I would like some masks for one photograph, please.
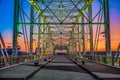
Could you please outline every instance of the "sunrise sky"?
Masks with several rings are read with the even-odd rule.
[[[14,0],[0,0],[0,31],[4,37],[3,37],[7,46],[10,45],[8,46],[12,46],[12,40],[13,24],[13,14],[14,16],[13,11],[14,8],[13,7]],[[112,50],[116,50],[118,45],[119,42],[120,44],[120,0],[109,0],[110,2],[110,18],[111,34],[111,42],[112,44],[111,43]],[[103,47],[102,46],[100,50],[102,50]]]

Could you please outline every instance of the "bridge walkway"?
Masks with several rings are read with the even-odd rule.
[[[96,62],[87,60],[85,61],[85,65],[82,65],[81,62],[83,60],[79,59],[77,61],[73,60],[73,62],[74,62],[80,66],[87,70],[93,74],[94,74],[100,78],[102,80],[120,80],[120,68],[113,67],[111,66]]]

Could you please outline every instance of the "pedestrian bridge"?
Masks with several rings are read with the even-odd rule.
[[[33,60],[31,59],[28,61],[23,62],[25,63],[20,63],[20,62],[14,65],[1,68],[0,69],[0,80],[89,80],[119,80],[120,78],[120,69],[118,68],[117,68],[103,64],[93,61],[85,60],[85,64],[83,64],[81,63],[82,59],[78,58],[74,58],[72,54],[72,56],[68,55],[49,55],[49,56],[42,58],[37,59],[37,56],[35,61],[31,61]],[[37,62],[38,62],[38,64],[34,64]],[[23,60],[22,58],[21,60]]]
[[[119,55],[120,47],[120,43],[117,50],[113,52],[111,49],[110,28],[109,7],[109,0],[14,0],[14,16],[13,35],[12,48],[9,49],[5,47],[5,43],[2,37],[2,34],[0,34],[0,43],[1,41],[0,47],[1,51],[0,56],[0,80],[89,80],[120,80],[120,59]],[[81,63],[85,61],[85,64]]]

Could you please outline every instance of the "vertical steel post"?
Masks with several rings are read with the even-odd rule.
[[[38,37],[37,48],[40,48],[40,25],[38,25]],[[40,21],[39,20],[39,22],[40,22]]]
[[[38,26],[38,45],[37,45],[39,49],[40,47],[40,43],[42,30],[41,29],[41,25],[40,23]],[[39,16],[38,20],[39,24],[41,21],[41,16]]]
[[[75,51],[76,55],[78,55],[77,50],[78,46],[77,43],[77,39],[75,39]],[[75,27],[74,32],[78,33],[77,28],[78,26],[76,24],[76,29]],[[78,38],[76,36],[78,35],[76,34],[75,33],[75,38]]]
[[[44,49],[45,51],[44,44],[44,25],[42,25],[42,56],[44,53]]]
[[[73,41],[74,35],[74,27],[72,27],[71,35],[72,41],[71,39],[72,48],[71,46],[73,53],[74,51],[74,39]]]
[[[83,55],[85,55],[85,38],[84,33],[85,29],[84,26],[85,28],[84,24],[82,24],[82,41],[83,39],[82,43],[83,41],[82,46]],[[83,23],[84,23],[84,19],[83,15],[81,19],[82,23]]]
[[[92,20],[92,4],[91,4],[88,9],[89,17],[89,29],[90,33],[89,31],[90,35],[90,55],[94,56],[93,55],[94,52],[93,47],[93,33]],[[92,59],[93,59],[93,58],[92,57]]]
[[[75,45],[74,34],[74,26],[72,29],[72,41],[73,51],[75,54]]]
[[[47,33],[48,33],[48,29],[47,25],[45,25],[45,48],[45,53],[47,53],[47,36],[48,34],[46,34]]]
[[[72,43],[72,31],[70,31],[70,41],[69,45],[70,47],[70,51],[69,51],[71,54],[72,50],[72,45],[71,47]]]
[[[111,47],[110,36],[110,26],[109,13],[109,0],[104,0],[104,18],[105,28],[104,26],[105,30],[105,37],[106,51],[106,59],[108,56],[112,56],[113,57],[111,53],[110,55],[111,51]],[[112,57],[112,65],[114,65],[114,59]],[[107,58],[106,61],[107,63]]]
[[[14,21],[13,25],[14,23],[13,28],[13,45],[12,43],[13,49],[12,54],[13,56],[17,56],[18,50],[18,24],[17,24],[19,20],[19,0],[14,0]]]
[[[34,20],[33,22],[34,18],[34,8],[31,4],[30,9],[30,56],[33,52],[33,30],[34,24],[33,26]]]
[[[52,50],[50,50],[52,46],[51,44],[52,44],[50,36],[51,35],[50,31],[50,27],[48,27],[48,39],[47,37],[48,41],[47,43],[48,53],[52,52],[50,51]],[[47,26],[48,26],[48,25],[47,24]]]
[[[78,39],[79,43],[79,55],[80,59],[82,55],[81,47],[82,49],[81,45],[82,47],[81,42],[81,38],[82,26],[80,25],[78,27],[78,35],[79,41]],[[78,21],[79,21],[80,24],[80,22],[81,17]]]
[[[41,29],[41,25],[40,23],[38,26],[38,36],[37,49],[37,54],[40,54],[41,52],[41,36],[42,30]],[[41,21],[41,16],[39,16],[38,20],[39,24]]]
[[[82,26],[78,25],[78,54],[80,58],[81,56],[81,35],[80,37],[81,33],[80,28]]]
[[[41,54],[41,59],[43,56],[43,25],[41,25],[40,28],[40,42]],[[43,18],[41,16],[41,24],[43,22]]]

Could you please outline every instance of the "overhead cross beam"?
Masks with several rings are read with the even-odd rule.
[[[76,18],[76,22],[78,22],[81,16],[84,16],[84,13],[89,6],[91,5],[94,0],[88,0],[82,8],[81,10],[78,9],[80,12]]]
[[[31,5],[35,8],[39,15],[41,15],[45,23],[47,23],[46,17],[45,16],[42,12],[42,11],[39,7],[37,3],[33,0],[28,0]]]

